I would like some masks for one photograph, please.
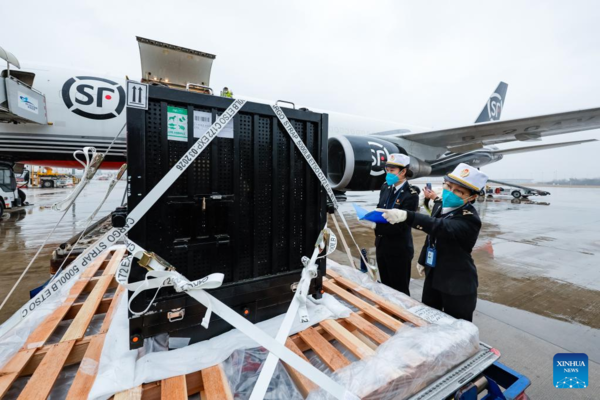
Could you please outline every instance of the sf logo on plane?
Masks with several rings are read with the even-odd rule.
[[[385,173],[385,164],[390,155],[387,149],[382,145],[376,142],[367,142],[370,146],[372,159],[372,165],[370,173],[371,176],[379,176]]]
[[[62,88],[61,94],[65,104],[70,111],[85,118],[97,120],[104,120],[117,117],[124,109],[126,97],[123,87],[116,82],[102,78],[86,76],[77,76],[66,81]]]
[[[502,99],[500,95],[496,93],[494,93],[488,100],[487,107],[488,113],[490,120],[498,120],[500,117],[502,109]]]

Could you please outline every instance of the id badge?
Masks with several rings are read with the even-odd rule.
[[[436,263],[436,257],[437,251],[435,248],[429,247],[427,249],[426,256],[425,265],[429,267],[435,267]]]

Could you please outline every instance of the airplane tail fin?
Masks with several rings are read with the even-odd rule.
[[[500,82],[498,86],[488,100],[482,111],[476,120],[475,123],[487,122],[492,121],[496,121],[500,119],[501,113],[505,102],[508,85],[504,82]]]

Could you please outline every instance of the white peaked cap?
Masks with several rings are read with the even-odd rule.
[[[395,166],[403,168],[408,166],[410,163],[410,157],[406,155],[398,153],[392,153],[394,154],[390,154],[386,163],[386,166]]]
[[[473,167],[469,165],[464,163],[460,163],[454,170],[453,172],[448,174],[446,177],[449,180],[460,185],[476,191],[480,191],[486,184],[488,180],[488,176],[484,173]]]

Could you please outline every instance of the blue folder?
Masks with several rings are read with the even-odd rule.
[[[370,212],[363,208],[355,204],[353,204],[356,213],[359,220],[366,220],[371,221],[377,223],[388,223],[388,221],[383,217],[383,213],[379,211],[370,211]]]

